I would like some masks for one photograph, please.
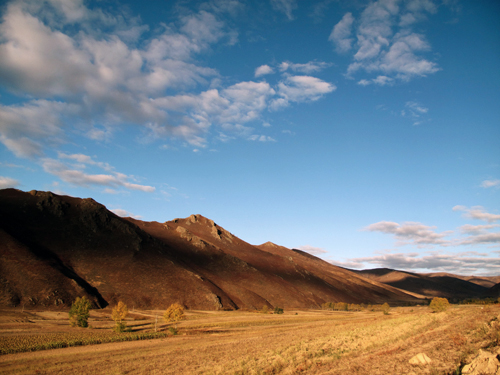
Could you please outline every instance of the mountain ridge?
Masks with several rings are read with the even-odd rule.
[[[24,192],[14,189],[0,190],[0,233],[5,240],[0,244],[0,304],[6,306],[40,306],[49,307],[68,306],[76,296],[86,295],[97,308],[122,300],[131,306],[155,308],[177,302],[194,309],[260,309],[263,305],[291,308],[316,308],[325,302],[345,301],[352,303],[381,303],[387,301],[394,303],[411,303],[419,300],[390,286],[368,280],[314,257],[310,257],[277,245],[254,246],[231,234],[212,220],[199,215],[192,215],[184,219],[176,219],[162,223],[119,217],[94,200],[77,198],[38,191]]]
[[[25,192],[14,189],[0,190],[0,305],[54,308],[68,307],[77,296],[87,295],[94,307],[102,307],[122,301],[133,307],[163,308],[174,302],[178,302],[191,309],[212,310],[259,309],[263,306],[291,308],[317,308],[326,302],[341,302],[374,304],[388,302],[392,304],[421,303],[426,294],[380,282],[372,275],[335,266],[304,251],[288,248],[269,242],[252,246],[204,216],[197,214],[160,223],[120,217],[110,211],[103,205],[90,198],[83,199],[38,191]]]

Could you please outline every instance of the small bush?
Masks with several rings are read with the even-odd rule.
[[[163,316],[164,320],[167,322],[174,322],[179,321],[184,319],[184,307],[178,303],[175,303],[168,307]]]
[[[384,303],[381,307],[381,309],[384,315],[389,315],[390,307],[388,303]]]
[[[274,310],[274,314],[283,314],[284,312],[283,308],[277,307],[275,307]]]
[[[429,306],[433,312],[439,312],[446,311],[450,305],[447,299],[446,298],[434,297],[431,302]]]
[[[175,335],[179,334],[178,333],[178,332],[177,328],[173,327],[169,327],[168,329],[170,333],[170,334]]]
[[[266,314],[268,314],[269,310],[269,309],[267,305],[263,305],[262,310],[261,308],[261,313]]]
[[[73,303],[69,312],[69,317],[71,326],[88,327],[89,311],[91,307],[90,301],[84,296],[82,297],[77,297]]]

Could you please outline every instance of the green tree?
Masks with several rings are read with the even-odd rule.
[[[88,327],[89,311],[91,307],[90,301],[84,296],[82,297],[77,297],[73,303],[70,309],[69,314],[69,318],[71,326]]]
[[[126,305],[121,301],[119,301],[117,305],[113,308],[112,313],[112,319],[116,322],[115,331],[120,332],[121,332],[125,331],[126,327],[126,325],[124,321],[128,315],[128,309]]]
[[[446,298],[434,297],[431,302],[429,306],[433,312],[439,312],[446,311],[450,305],[447,299]]]
[[[390,310],[390,307],[388,303],[387,302],[385,303],[381,306],[381,309],[384,315],[388,315]]]
[[[274,314],[283,314],[284,312],[283,308],[277,307],[275,307],[274,310]]]
[[[164,320],[167,322],[176,322],[184,319],[184,307],[178,303],[174,303],[168,307],[163,316]]]

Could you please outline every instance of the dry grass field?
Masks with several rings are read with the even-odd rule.
[[[162,338],[71,347],[12,354],[0,355],[0,374],[308,374],[459,374],[460,365],[469,361],[479,349],[496,350],[500,339],[498,325],[500,305],[487,306],[453,306],[446,312],[432,313],[428,307],[394,307],[387,316],[379,312],[286,311],[281,315],[238,311],[224,312],[187,311],[187,319],[177,324],[179,334]],[[42,337],[45,341],[68,335],[108,335],[113,325],[109,309],[91,311],[90,329],[72,328],[68,325],[67,313],[34,311],[0,311],[0,348],[7,348],[16,338],[33,339]],[[126,323],[136,333],[154,332],[155,314],[159,315],[157,330],[166,333],[172,324],[162,323],[161,312],[136,310]],[[409,365],[409,359],[422,352],[431,357],[432,363],[426,366]]]

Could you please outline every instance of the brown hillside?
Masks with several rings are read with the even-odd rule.
[[[253,246],[241,240],[206,218],[196,215],[163,223],[149,222],[120,218],[92,199],[82,199],[35,191],[28,193],[13,189],[0,190],[0,305],[48,306],[69,305],[76,296],[87,295],[96,306],[105,306],[122,300],[130,306],[163,308],[177,300],[190,309],[217,309],[260,308],[264,305],[302,308],[317,307],[328,301],[343,301],[352,303],[409,302],[417,299],[391,287],[371,281],[309,255],[274,245]]]
[[[429,297],[444,297],[450,299],[461,299],[483,297],[488,291],[488,287],[481,285],[478,281],[474,282],[466,280],[465,277],[444,273],[420,274],[383,268],[377,269],[354,271],[359,275],[401,289]],[[481,282],[486,284],[488,280],[486,279]]]
[[[463,280],[465,280],[484,287],[489,288],[500,282],[500,276],[467,276],[451,274],[442,272],[443,273],[427,273],[422,275],[433,277],[437,277],[446,276],[457,278]]]

